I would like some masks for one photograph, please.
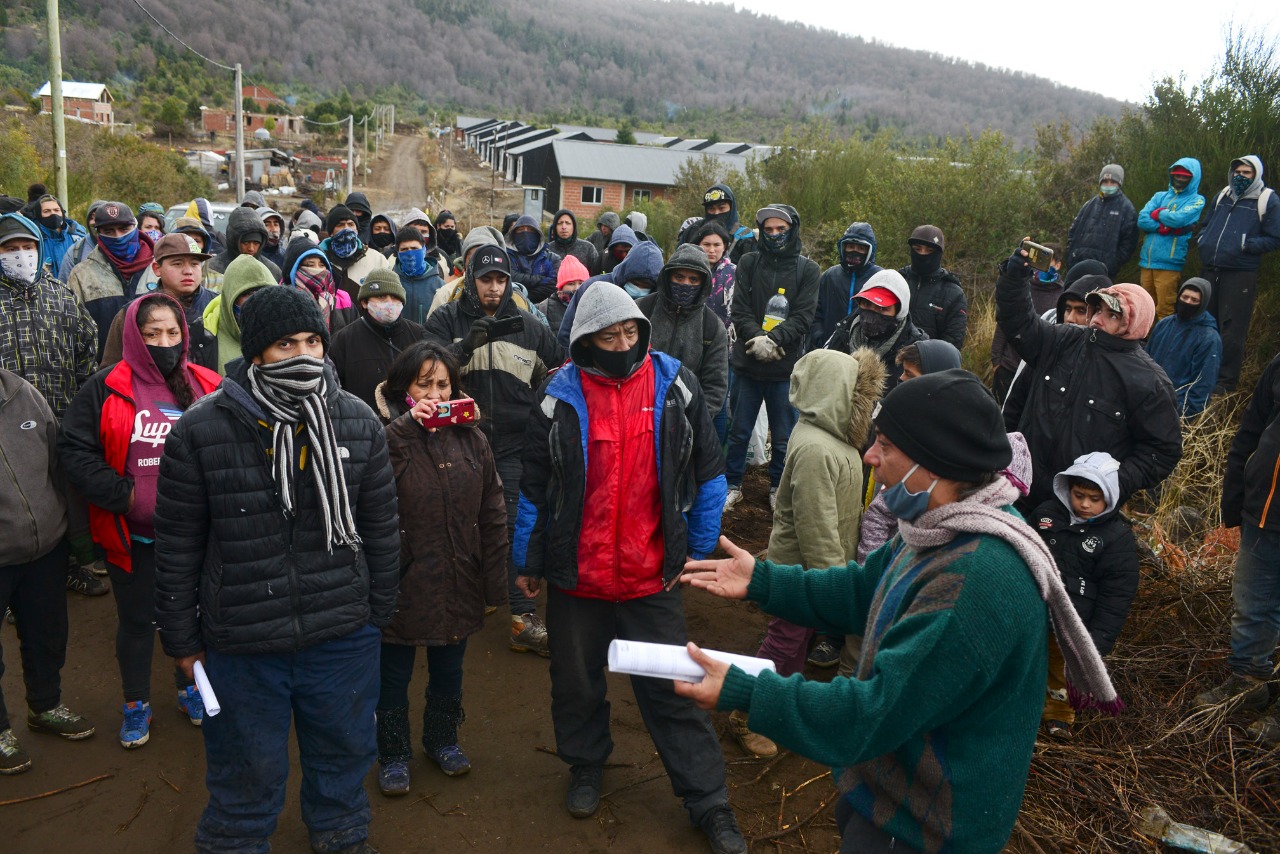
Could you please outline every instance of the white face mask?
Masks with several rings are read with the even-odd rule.
[[[7,278],[25,284],[29,284],[35,281],[39,274],[39,250],[30,250],[18,250],[0,253],[0,269]]]
[[[376,302],[370,301],[366,307],[369,316],[379,323],[389,325],[397,321],[403,310],[404,304],[395,299]]]

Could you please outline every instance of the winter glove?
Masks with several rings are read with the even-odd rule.
[[[1010,278],[1019,279],[1027,277],[1032,270],[1027,263],[1028,258],[1025,250],[1018,248],[1005,263],[1005,267],[1004,271]]]
[[[1173,229],[1165,225],[1160,225],[1157,229],[1157,233],[1161,235],[1168,235],[1173,233]]]
[[[781,359],[785,354],[785,350],[766,335],[760,335],[748,342],[748,352],[755,358],[762,362],[772,362]]]
[[[1162,207],[1155,209],[1150,213],[1150,217],[1154,220],[1159,221],[1161,213],[1165,209]]]
[[[473,322],[461,345],[464,355],[469,358],[474,351],[488,343],[490,330],[496,321],[495,317],[485,316],[479,318]]]

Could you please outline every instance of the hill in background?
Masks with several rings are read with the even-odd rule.
[[[985,67],[925,52],[900,49],[718,5],[642,0],[620,3],[591,0],[531,0],[515,5],[493,0],[386,0],[370,4],[317,4],[300,0],[208,0],[176,6],[141,0],[156,17],[200,52],[227,64],[243,62],[248,82],[368,95],[394,87],[417,94],[423,107],[569,119],[611,116],[644,123],[674,124],[706,134],[718,131],[763,139],[785,126],[823,117],[839,132],[868,134],[889,127],[915,138],[938,137],[995,127],[1023,146],[1031,144],[1035,125],[1065,118],[1083,126],[1098,115],[1118,115],[1123,103],[1028,75]],[[65,76],[112,83],[121,91],[166,70],[165,57],[187,62],[176,45],[128,0],[62,0]],[[42,0],[18,0],[0,20],[0,83],[36,87],[46,79]]]

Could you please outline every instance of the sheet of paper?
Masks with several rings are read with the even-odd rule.
[[[210,683],[202,662],[197,660],[194,664],[193,671],[195,682],[205,707],[205,713],[211,717],[220,713],[220,705],[216,695]]]
[[[646,677],[670,679],[693,683],[700,682],[705,675],[705,670],[691,658],[684,646],[621,640],[616,639],[610,642],[608,653],[608,667],[611,672]],[[774,663],[766,659],[704,649],[707,655],[717,660],[737,666],[750,675],[756,676],[765,671],[776,671]]]

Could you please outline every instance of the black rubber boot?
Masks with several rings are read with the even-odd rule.
[[[376,714],[377,724],[377,745],[379,762],[384,764],[390,762],[408,762],[411,758],[410,733],[408,719],[408,707],[389,709],[379,709]]]

